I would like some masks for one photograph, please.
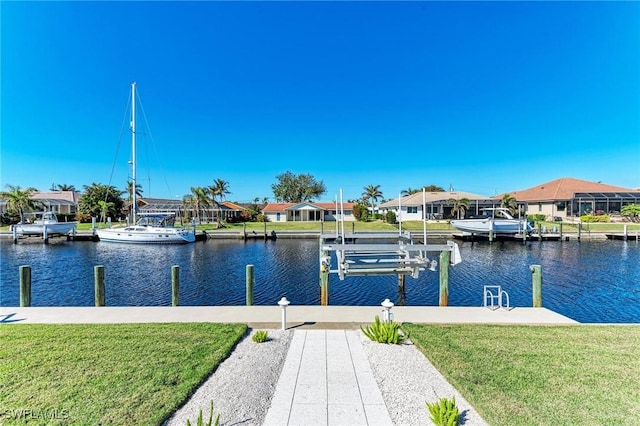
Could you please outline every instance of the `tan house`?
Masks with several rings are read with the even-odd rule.
[[[339,211],[336,210],[336,203],[326,202],[301,202],[299,203],[269,203],[261,210],[265,217],[271,222],[289,222],[312,221],[322,222],[327,221],[335,221],[339,219]],[[354,221],[353,210],[355,203],[343,203],[344,217],[344,221]]]
[[[42,192],[38,191],[31,194],[30,198],[38,202],[44,206],[44,210],[53,212],[57,214],[73,214],[77,213],[78,206],[78,202],[80,195],[78,192],[72,191],[52,191]]]
[[[570,178],[561,178],[532,187],[528,189],[508,193],[520,203],[523,202],[527,204],[527,214],[545,214],[549,220],[560,220],[572,217],[578,217],[584,214],[619,214],[623,206],[629,204],[640,204],[640,191],[616,186]],[[500,200],[505,194],[494,197],[495,200]]]

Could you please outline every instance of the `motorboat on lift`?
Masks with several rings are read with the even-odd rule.
[[[460,231],[473,234],[488,234],[492,232],[495,235],[513,235],[523,233],[521,232],[531,233],[534,229],[526,219],[517,219],[512,216],[507,208],[499,207],[496,208],[487,208],[483,209],[484,214],[480,216],[476,216],[464,219],[452,220],[451,225]]]
[[[59,222],[55,213],[49,211],[44,212],[26,213],[32,216],[32,218],[14,225],[18,234],[23,235],[55,235],[53,234],[65,235],[75,230],[78,222]]]

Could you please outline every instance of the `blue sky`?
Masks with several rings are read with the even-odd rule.
[[[380,185],[385,198],[394,199],[401,190],[433,184],[484,195],[520,190],[565,176],[632,188],[640,187],[640,2],[7,2],[1,2],[1,183],[46,190],[53,184],[75,185],[79,189],[94,182],[126,187],[130,138],[123,125],[131,81],[136,82],[151,136],[139,137],[138,179],[147,197],[180,198],[194,186],[207,186],[220,178],[230,182],[230,200],[243,201],[273,196],[271,186],[281,172],[308,173],[326,184],[328,202],[343,188],[345,198],[358,198],[366,185]]]

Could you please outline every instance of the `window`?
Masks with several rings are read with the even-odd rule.
[[[407,207],[407,213],[418,213],[418,207],[416,206],[409,206],[411,207]]]
[[[556,202],[556,207],[557,211],[565,211],[566,207],[566,202],[564,201],[560,201]]]

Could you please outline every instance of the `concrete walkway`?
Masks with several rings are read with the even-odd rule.
[[[0,323],[16,322],[23,323],[142,323],[169,322],[198,322],[247,323],[253,328],[281,328],[282,310],[279,306],[186,306],[182,307],[160,306],[140,307],[0,307]],[[395,322],[428,323],[477,323],[500,324],[568,324],[577,322],[545,308],[528,308],[520,307],[509,310],[502,309],[492,310],[481,307],[447,307],[397,306],[392,309]],[[362,324],[370,324],[376,315],[382,316],[382,306],[320,306],[291,305],[286,310],[286,328],[357,328]]]
[[[267,426],[302,425],[330,426],[345,425],[357,426],[364,425],[393,425],[386,406],[374,377],[364,350],[355,333],[342,330],[300,330],[295,333],[266,418],[263,424]]]

